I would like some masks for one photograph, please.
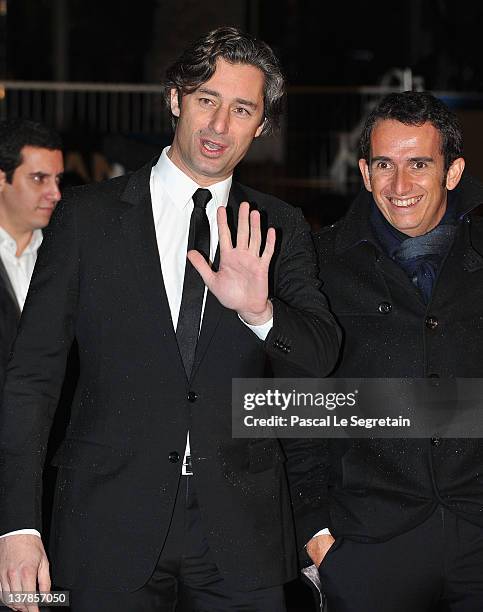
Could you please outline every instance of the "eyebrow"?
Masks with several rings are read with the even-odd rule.
[[[408,160],[410,163],[421,162],[430,163],[434,163],[434,159],[432,157],[424,156],[421,156],[417,157],[413,157]],[[393,160],[389,157],[385,156],[377,156],[371,158],[371,163],[382,161],[390,162]]]
[[[38,177],[43,178],[47,177],[52,176],[52,174],[43,172],[41,171],[35,171],[37,172],[32,172],[27,176],[34,177]],[[55,175],[57,177],[62,177],[64,173],[62,172]]]
[[[252,101],[241,98],[236,98],[235,101],[236,102],[243,105],[248,106],[254,109],[258,108],[258,105]],[[221,96],[218,92],[202,87],[197,90],[197,92],[202,93],[204,93],[210,95],[219,99],[221,98]]]

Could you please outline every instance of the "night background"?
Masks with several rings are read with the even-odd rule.
[[[459,114],[465,133],[467,170],[483,180],[483,157],[479,151],[483,137],[483,55],[481,51],[482,4],[468,0],[405,1],[400,3],[243,0],[218,1],[168,0],[0,0],[0,117],[28,116],[56,126],[63,134],[71,183],[105,178],[115,171],[135,170],[169,144],[171,136],[169,118],[158,91],[166,66],[197,36],[219,25],[236,25],[268,42],[280,57],[289,84],[285,117],[280,135],[257,142],[237,171],[237,177],[251,186],[277,195],[301,208],[315,229],[341,217],[360,185],[357,163],[357,139],[364,116],[381,95],[393,89],[421,88],[433,91]],[[291,612],[313,610],[309,588],[294,584],[288,590]]]
[[[30,116],[56,126],[65,137],[67,167],[73,170],[73,181],[99,179],[109,175],[107,164],[116,163],[119,171],[134,170],[170,142],[171,130],[158,87],[166,67],[192,39],[218,25],[236,25],[267,41],[279,55],[288,81],[288,94],[282,132],[276,137],[258,141],[237,171],[238,179],[301,206],[314,228],[340,218],[360,184],[357,167],[357,140],[361,122],[370,107],[389,89],[429,89],[444,99],[459,115],[465,130],[467,169],[483,179],[483,161],[478,151],[483,137],[483,56],[480,50],[480,33],[483,10],[480,4],[464,0],[458,2],[409,0],[403,3],[350,2],[328,3],[311,0],[242,0],[199,2],[192,0],[139,0],[135,3],[110,0],[0,0],[2,35],[0,67],[6,81],[0,106],[0,116]]]

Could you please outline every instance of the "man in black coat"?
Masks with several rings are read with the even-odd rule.
[[[444,104],[427,93],[407,92],[387,95],[369,115],[362,135],[360,167],[366,191],[360,194],[344,218],[316,235],[321,277],[332,309],[343,330],[343,350],[332,376],[378,378],[481,377],[483,369],[483,222],[471,212],[483,202],[483,187],[470,178],[463,179],[462,136],[458,121]],[[308,542],[307,551],[318,568],[322,587],[328,598],[330,612],[426,612],[439,603],[446,610],[472,612],[483,611],[483,445],[479,439],[374,439],[333,440],[320,447],[319,500],[313,499],[312,519],[303,525]]]
[[[78,189],[57,208],[39,258],[7,378],[0,420],[2,510],[0,514],[1,533],[27,528],[40,530],[40,479],[45,443],[60,389],[69,345],[75,337],[79,346],[80,374],[67,435],[54,460],[59,469],[50,548],[54,583],[71,590],[72,611],[231,610],[283,611],[282,584],[296,574],[294,537],[281,448],[276,440],[233,439],[231,433],[231,378],[263,376],[268,358],[275,374],[323,375],[333,368],[338,352],[338,331],[318,286],[315,254],[303,215],[283,202],[232,182],[232,172],[255,138],[270,129],[278,117],[284,82],[276,59],[267,45],[232,28],[219,28],[196,41],[168,71],[166,94],[176,127],[173,142],[158,158],[130,176]],[[37,577],[40,589],[50,587],[47,559],[39,536],[19,534],[0,538],[0,577],[2,590],[34,590]]]

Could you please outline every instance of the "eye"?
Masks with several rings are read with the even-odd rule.
[[[251,114],[249,110],[244,107],[236,107],[234,110],[235,114],[239,115],[240,116],[251,116]]]
[[[376,167],[376,169],[383,170],[389,169],[390,168],[390,164],[386,161],[380,160],[382,161],[377,162]]]
[[[413,167],[416,169],[423,169],[427,167],[427,166],[426,162],[420,161],[416,161],[418,162],[415,162]]]
[[[200,105],[207,107],[213,105],[214,103],[212,99],[201,97],[199,100]]]

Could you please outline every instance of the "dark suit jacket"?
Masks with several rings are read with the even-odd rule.
[[[2,392],[6,369],[16,335],[20,313],[20,309],[14,291],[3,263],[0,257],[0,397]]]
[[[429,304],[425,304],[406,273],[385,254],[374,235],[370,222],[371,195],[365,192],[358,197],[344,219],[315,236],[325,293],[344,333],[341,355],[333,375],[339,377],[404,377],[425,378],[482,377],[483,371],[483,219],[467,213],[483,202],[483,187],[471,178],[465,178],[453,194],[459,221],[455,240],[439,272]],[[329,452],[321,440],[320,457],[313,457],[320,467],[318,496],[326,503],[314,502],[320,513],[307,528],[313,531],[329,525],[333,534],[363,540],[385,540],[422,522],[441,504],[468,520],[483,526],[483,442],[478,439],[358,439],[350,441],[330,441]]]
[[[300,212],[276,199],[234,184],[230,193],[229,210],[234,225],[240,201],[247,199],[262,212],[263,219],[277,230],[277,247],[270,270],[270,289],[274,310],[274,326],[264,343],[241,322],[235,312],[223,308],[212,295],[208,295],[192,376],[187,380],[176,341],[160,266],[149,192],[150,164],[132,175],[75,190],[69,200],[59,203],[44,237],[8,375],[0,420],[2,510],[0,514],[0,532],[26,527],[40,528],[40,474],[47,436],[59,395],[67,353],[75,336],[79,346],[80,374],[67,435],[53,463],[60,466],[53,517],[51,551],[54,580],[63,586],[129,590],[142,586],[153,571],[169,526],[181,470],[181,461],[171,462],[174,450],[182,458],[189,428],[195,483],[206,534],[220,572],[244,590],[281,583],[294,576],[295,566],[291,513],[283,466],[284,457],[277,440],[232,439],[231,431],[231,381],[233,377],[262,377],[268,356],[275,374],[323,375],[333,368],[338,350],[338,334],[317,281],[315,257],[308,228]]]

